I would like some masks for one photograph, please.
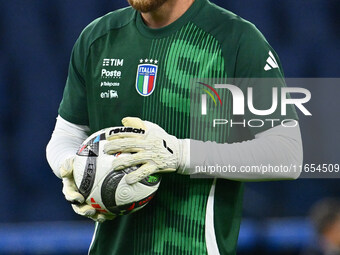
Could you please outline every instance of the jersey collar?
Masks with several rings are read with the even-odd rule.
[[[165,37],[178,30],[184,25],[188,23],[192,18],[195,14],[196,16],[198,12],[203,6],[207,1],[208,0],[195,0],[194,2],[186,12],[179,18],[175,21],[169,25],[161,28],[155,29],[146,26],[141,16],[140,12],[136,12],[136,25],[139,32],[145,36],[152,38],[156,38]]]

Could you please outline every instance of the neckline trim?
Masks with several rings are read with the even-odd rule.
[[[176,31],[188,22],[192,17],[192,16],[198,12],[206,1],[207,0],[195,0],[193,3],[185,13],[175,21],[172,23],[164,27],[155,29],[153,28],[148,27],[144,22],[141,16],[141,12],[136,11],[136,26],[139,32],[143,35],[148,37],[155,38],[165,37]]]

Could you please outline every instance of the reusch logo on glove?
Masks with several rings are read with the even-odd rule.
[[[120,128],[117,128],[110,130],[109,135],[121,133],[132,133],[141,134],[145,134],[145,130],[141,129],[134,128],[128,127],[124,127]]]

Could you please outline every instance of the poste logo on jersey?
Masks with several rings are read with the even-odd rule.
[[[136,85],[136,89],[138,93],[142,96],[150,96],[153,92],[155,88],[157,73],[158,66],[156,64],[159,62],[156,60],[150,59],[142,59],[141,58],[140,63],[137,68]]]

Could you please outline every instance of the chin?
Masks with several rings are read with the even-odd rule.
[[[156,10],[166,2],[168,0],[128,0],[128,3],[135,9],[139,11],[144,13],[151,12]]]

